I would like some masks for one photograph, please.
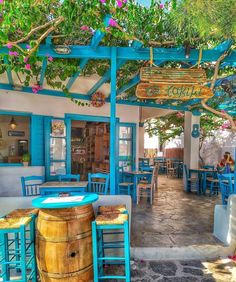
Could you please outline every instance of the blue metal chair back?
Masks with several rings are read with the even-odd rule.
[[[88,176],[88,186],[89,192],[91,192],[103,195],[107,195],[108,194],[109,182],[109,174],[99,173],[95,173],[93,174],[89,173]]]
[[[232,182],[234,175],[235,174],[218,174],[219,184],[222,196],[222,204],[225,205],[227,204],[227,200],[230,195],[234,193],[233,182]]]
[[[67,174],[63,175],[59,175],[59,179],[60,183],[62,181],[70,182],[68,181],[75,181],[79,182],[80,180],[80,176],[79,174],[75,175],[71,174]]]
[[[26,177],[21,177],[22,191],[23,196],[31,196],[40,195],[39,187],[43,182],[44,184],[44,177],[42,176],[28,176]]]

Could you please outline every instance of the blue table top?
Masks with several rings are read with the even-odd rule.
[[[90,204],[98,200],[99,197],[98,194],[90,193],[72,193],[74,192],[70,193],[70,196],[82,196],[84,197],[83,200],[79,201],[64,202],[58,203],[44,203],[45,199],[57,197],[60,195],[58,193],[56,194],[49,195],[44,197],[40,197],[32,200],[32,206],[43,209],[55,209],[68,208],[86,205]]]

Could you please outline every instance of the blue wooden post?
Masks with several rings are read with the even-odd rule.
[[[117,56],[117,52],[116,47],[112,47],[111,52],[111,89],[110,94],[111,92],[110,101],[110,193],[114,195],[116,192],[116,74]]]
[[[236,162],[234,165],[234,191],[236,194]],[[236,145],[235,148],[235,156],[234,160],[236,161]]]

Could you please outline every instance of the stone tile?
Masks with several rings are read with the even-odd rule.
[[[159,281],[162,282],[194,282],[199,281],[198,278],[192,277],[194,276],[190,276],[188,277],[164,277]]]
[[[176,274],[177,268],[176,264],[174,262],[164,261],[151,261],[149,264],[149,268],[154,272],[158,274],[160,274],[166,276],[174,276]]]
[[[219,241],[215,239],[212,235],[214,215],[214,208],[215,204],[220,203],[220,196],[218,197],[200,196],[195,193],[186,193],[183,189],[182,179],[168,179],[163,175],[159,177],[159,184],[158,191],[155,193],[154,202],[152,206],[143,201],[141,205],[133,205],[132,212],[132,227],[131,240],[132,246],[141,247],[178,247],[196,244],[200,245],[205,244],[218,245]]]
[[[195,260],[190,260],[186,261],[179,261],[182,266],[190,266],[198,268],[205,268],[201,261]]]
[[[183,269],[184,274],[185,273],[190,274],[196,276],[203,276],[203,271],[200,269],[185,267]]]

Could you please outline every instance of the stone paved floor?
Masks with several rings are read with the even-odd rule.
[[[207,262],[195,261],[135,261],[131,262],[131,271],[132,277],[131,281],[140,282],[150,282],[154,281],[165,282],[219,282],[236,282],[236,263],[228,259],[217,259],[219,260],[205,261]],[[117,274],[123,275],[123,269],[114,269],[114,266],[113,269],[107,269],[106,273],[111,273],[115,270]],[[111,281],[118,281],[116,280],[108,280]]]
[[[158,185],[159,183],[158,192],[155,192],[155,198],[152,207],[144,197],[138,206],[134,204],[132,210],[132,222],[131,245],[137,247],[179,247],[183,246],[208,244],[212,245],[219,244],[218,240],[212,236],[214,209],[215,204],[220,203],[220,197],[216,196],[210,197],[207,195],[205,196],[194,193],[186,193],[183,189],[182,179],[170,179],[163,175],[159,176]]]

